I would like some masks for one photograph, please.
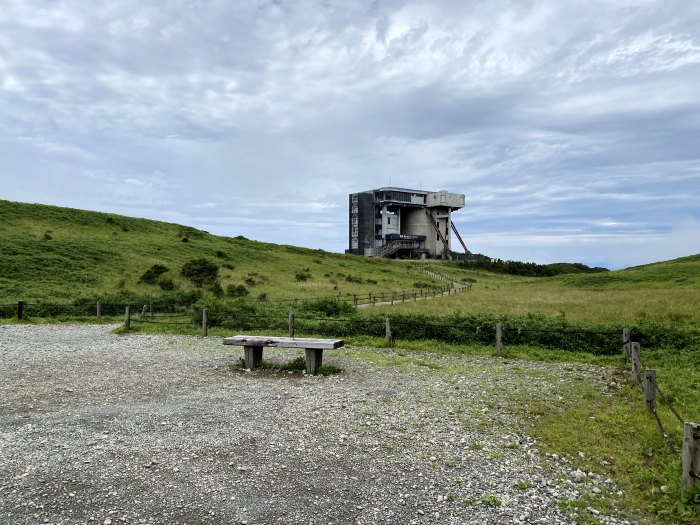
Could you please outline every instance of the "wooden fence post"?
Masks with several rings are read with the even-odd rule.
[[[502,353],[503,348],[502,341],[502,323],[497,323],[496,326],[496,351],[497,355],[501,355]]]
[[[353,294],[353,302],[355,307],[356,307],[358,303],[357,294]]]
[[[392,292],[391,299],[391,305],[393,305],[394,304],[395,292]]]
[[[386,340],[387,346],[393,346],[394,337],[393,335],[391,323],[391,318],[387,317],[386,320],[385,330]]]
[[[682,468],[681,488],[683,498],[693,489],[700,486],[700,424],[689,422],[685,422],[683,426]]]
[[[25,303],[22,299],[18,302],[17,315],[18,320],[22,320],[24,317],[24,311]]]
[[[634,341],[631,345],[631,377],[634,384],[639,384],[640,382],[641,367],[640,354],[640,343]]]
[[[153,303],[151,300],[149,303],[149,313],[150,317],[153,317]]]
[[[130,329],[130,322],[131,318],[130,313],[130,306],[127,305],[125,309],[124,326],[125,329],[128,330]]]
[[[631,343],[630,339],[631,335],[631,330],[628,328],[623,328],[622,338],[623,340],[623,350],[625,357],[629,359],[631,356]]]
[[[202,313],[202,335],[203,337],[207,337],[208,333],[208,310],[203,308]]]
[[[290,313],[289,312],[288,323],[288,334],[290,338],[294,338],[295,334],[295,319],[294,314]]]
[[[97,301],[96,306],[96,317],[99,321],[101,318],[101,302],[99,301]]]
[[[645,406],[648,411],[652,412],[656,411],[656,369],[645,369],[644,376],[644,390]]]

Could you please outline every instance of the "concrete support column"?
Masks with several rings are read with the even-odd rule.
[[[251,369],[251,370],[257,367],[261,363],[263,354],[263,347],[257,346],[244,346],[244,356],[245,364],[246,368]]]
[[[315,374],[320,366],[322,365],[323,349],[309,349],[305,349],[306,369],[307,374]]]

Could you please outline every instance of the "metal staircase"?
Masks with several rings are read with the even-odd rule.
[[[410,249],[415,250],[419,249],[420,245],[419,241],[399,240],[394,240],[396,241],[391,241],[381,246],[375,253],[375,257],[388,257],[394,254],[401,249]]]
[[[457,229],[453,222],[451,222],[451,225],[452,229],[463,248],[466,255],[470,253],[467,247]]]

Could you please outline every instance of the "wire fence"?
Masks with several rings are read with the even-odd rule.
[[[471,285],[451,281],[450,285],[435,285],[420,289],[369,292],[365,294],[327,295],[306,296],[302,298],[276,299],[258,299],[268,305],[287,305],[297,307],[313,301],[332,301],[359,307],[421,300],[455,294],[470,290]],[[0,319],[40,317],[55,317],[59,318],[97,316],[117,316],[123,314],[125,307],[140,308],[143,302],[136,300],[126,302],[79,300],[65,303],[50,303],[19,301],[15,303],[0,304]],[[148,300],[143,307],[150,313],[176,313],[191,307],[193,303],[180,305]]]
[[[422,318],[415,315],[397,315],[391,318],[376,314],[353,317],[302,315],[259,314],[243,314],[236,312],[194,310],[162,313],[144,309],[131,314],[131,321],[138,324],[190,325],[193,330],[216,328],[240,331],[253,330],[263,330],[294,333],[298,336],[320,336],[339,337],[366,336],[408,341],[429,340],[455,344],[468,344],[491,345],[498,343],[515,346],[530,345],[575,352],[580,351],[601,355],[614,355],[619,353],[619,331],[581,329],[561,327],[553,328],[540,328],[529,326],[503,326],[491,318],[467,317],[448,317],[442,322],[434,317]]]
[[[639,343],[633,342],[631,337],[628,337],[623,340],[623,346],[625,355],[631,363],[632,369],[632,381],[640,387],[641,391],[645,398],[645,404],[647,408],[654,416],[659,429],[670,451],[676,459],[682,458],[663,424],[657,412],[657,400],[660,400],[662,405],[666,407],[677,419],[682,430],[686,422],[673,405],[660,387],[656,378],[656,370],[647,368],[641,356],[641,348]]]

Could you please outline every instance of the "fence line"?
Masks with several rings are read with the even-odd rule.
[[[623,352],[625,356],[631,363],[633,382],[641,386],[646,407],[654,416],[660,431],[670,451],[676,459],[681,459],[681,497],[691,494],[700,484],[700,425],[685,420],[678,412],[658,385],[656,378],[656,369],[647,369],[641,357],[641,349],[640,344],[631,340],[629,329],[623,329]],[[674,445],[657,412],[656,403],[656,392],[661,398],[662,404],[670,410],[680,423],[683,437],[681,454]],[[644,377],[643,383],[641,380],[642,370]]]

